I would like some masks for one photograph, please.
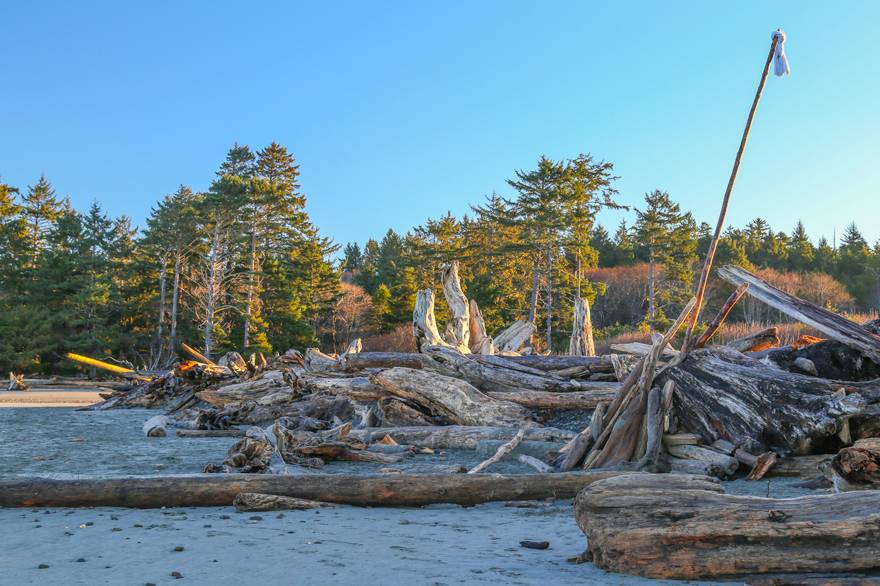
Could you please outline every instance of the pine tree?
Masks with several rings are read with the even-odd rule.
[[[812,270],[815,259],[815,249],[810,241],[802,222],[798,221],[791,235],[788,245],[788,261],[789,269],[798,272],[806,272]]]

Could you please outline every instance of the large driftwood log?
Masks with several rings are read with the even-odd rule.
[[[371,381],[391,394],[408,400],[418,405],[426,412],[433,416],[442,418],[452,424],[475,425],[513,425],[518,427],[531,418],[531,414],[526,408],[511,402],[498,400],[484,394],[473,386],[462,380],[420,370],[396,367],[371,376]]]
[[[737,285],[745,282],[749,284],[748,294],[753,297],[797,320],[813,327],[832,338],[861,352],[876,362],[880,364],[880,337],[861,326],[839,315],[784,292],[740,267],[728,265],[718,271],[719,276],[725,280]]]
[[[570,339],[569,350],[569,355],[591,356],[595,356],[595,349],[589,301],[587,299],[578,297],[575,301],[573,312],[573,317],[572,334]]]
[[[485,502],[516,500],[537,500],[549,498],[571,498],[588,484],[619,474],[608,471],[588,473],[527,474],[504,475],[498,474],[436,474],[362,475],[320,474],[295,476],[279,475],[215,474],[183,476],[134,476],[110,478],[61,480],[34,477],[0,480],[0,507],[119,507],[142,508],[179,507],[211,507],[231,505],[239,493],[260,493],[362,506],[421,506],[437,503],[473,505]]]
[[[603,384],[560,377],[509,361],[507,357],[495,356],[481,356],[467,357],[449,348],[434,346],[423,350],[434,359],[440,369],[463,379],[484,392],[502,392],[530,390],[534,391],[557,392],[584,391],[595,389],[608,389],[607,383]]]
[[[595,483],[579,494],[575,502],[575,516],[588,541],[588,550],[595,564],[602,569],[652,578],[698,579],[703,578],[733,578],[737,576],[768,573],[851,572],[880,568],[880,494],[872,491],[845,494],[779,499],[726,495],[718,483],[705,477],[681,475],[639,474],[622,476]]]
[[[446,328],[444,337],[445,341],[455,348],[464,353],[470,352],[469,341],[470,337],[469,314],[469,308],[468,301],[461,287],[459,275],[459,264],[457,260],[443,266],[441,279],[443,286],[444,295],[452,315],[451,319]]]
[[[594,357],[560,355],[528,355],[524,356],[504,356],[505,360],[524,366],[549,372],[577,368],[582,368],[594,373],[614,373],[614,359],[612,355],[592,356]]]
[[[815,369],[816,375],[824,378],[851,381],[865,381],[880,378],[880,365],[865,357],[861,352],[835,340],[827,340],[799,347],[788,346],[767,350],[761,354],[759,358],[765,358],[782,368],[788,370],[804,370],[797,363],[802,360],[808,360]]]
[[[604,383],[610,385],[607,389],[599,389],[587,391],[564,392],[560,393],[539,391],[530,391],[486,392],[487,395],[496,399],[510,401],[534,409],[594,409],[601,403],[610,401],[614,398],[618,383]]]
[[[798,455],[809,453],[824,440],[837,434],[846,420],[864,408],[865,398],[855,393],[842,397],[833,393],[850,384],[783,371],[724,347],[713,347],[693,351],[682,363],[668,369],[661,375],[662,379],[676,381],[675,414],[684,428],[699,435],[707,445],[719,439],[726,440],[753,454],[763,453],[773,448]],[[861,383],[855,390],[872,391],[870,383]]]
[[[377,427],[373,428],[354,429],[349,432],[349,436],[368,443],[382,440],[387,434],[399,444],[414,445],[436,449],[476,449],[481,442],[496,440],[504,440],[510,438],[514,428],[508,427],[447,425],[442,426]],[[568,431],[550,427],[528,427],[523,441],[564,442],[570,440],[575,434]]]

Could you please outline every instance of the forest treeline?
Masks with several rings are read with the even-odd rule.
[[[490,334],[523,317],[538,324],[537,349],[568,347],[574,299],[588,298],[599,335],[663,326],[690,296],[694,274],[711,238],[710,226],[698,223],[664,191],[652,191],[612,233],[596,221],[601,209],[620,209],[613,165],[584,154],[562,162],[541,157],[534,169],[514,172],[503,195],[492,194],[460,219],[448,214],[400,234],[390,229],[381,240],[347,244],[342,251],[311,223],[299,184],[299,168],[291,152],[275,142],[258,151],[237,144],[229,151],[208,191],[198,193],[183,185],[157,203],[140,230],[127,217],[111,218],[96,203],[83,213],[58,196],[45,176],[22,188],[0,183],[0,369],[44,373],[71,369],[63,354],[70,351],[156,368],[168,364],[183,341],[213,356],[229,350],[270,352],[316,345],[335,351],[357,336],[377,349],[406,346],[416,291],[432,287],[438,295],[438,320],[447,317],[437,278],[442,264],[458,259],[465,293],[480,304]],[[727,228],[719,247],[716,264],[733,263],[752,268],[782,288],[837,310],[875,311],[880,295],[880,245],[870,246],[852,223],[836,247],[823,238],[814,244],[799,221],[791,232],[776,231],[759,217],[743,228]],[[743,302],[733,319],[765,322],[778,318],[760,304]],[[719,304],[728,291],[715,280],[708,305]]]

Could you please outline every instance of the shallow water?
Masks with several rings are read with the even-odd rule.
[[[63,408],[19,409],[0,409],[0,477],[19,476],[39,476],[64,477],[72,475],[101,476],[200,473],[207,463],[221,463],[229,447],[236,442],[237,438],[178,438],[171,429],[169,436],[162,438],[146,438],[142,431],[142,423],[160,411],[140,409],[97,412]],[[449,472],[456,466],[472,467],[494,452],[494,445],[488,444],[479,450],[438,450],[434,455],[416,455],[392,464],[332,462],[319,469],[309,470],[293,467],[291,472],[301,474],[379,473],[384,467],[412,473],[428,473]],[[732,494],[786,498],[808,494],[822,494],[830,491],[813,491],[796,487],[800,480],[775,478],[756,482],[740,480],[724,483],[725,490]],[[491,473],[522,473],[534,471],[515,460],[507,459],[492,466]]]

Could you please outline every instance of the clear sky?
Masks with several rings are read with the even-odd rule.
[[[855,220],[872,243],[880,234],[878,184],[880,69],[876,39],[880,2],[517,2],[513,1],[421,2],[0,2],[0,180],[23,188],[43,173],[82,210],[96,199],[114,214],[126,213],[141,225],[153,202],[182,183],[205,190],[229,147],[236,141],[259,148],[274,140],[289,147],[299,162],[309,211],[320,229],[339,243],[381,236],[389,226],[401,231],[450,210],[458,216],[491,192],[509,193],[504,181],[518,168],[532,168],[540,154],[565,159],[586,151],[615,164],[621,203],[636,204],[647,190],[665,189],[700,221],[713,223],[774,28],[785,28],[792,77],[768,81],[727,219],[738,226],[759,215],[788,232],[799,217],[815,239]],[[614,212],[599,218],[612,229],[622,215]]]

